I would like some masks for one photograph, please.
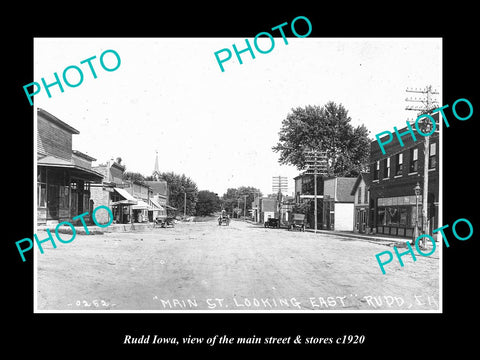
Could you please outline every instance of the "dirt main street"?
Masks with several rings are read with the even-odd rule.
[[[50,243],[45,243],[44,254],[37,253],[37,310],[122,310],[179,311],[190,310],[261,311],[284,310],[294,311],[315,310],[353,311],[358,310],[416,310],[427,311],[439,309],[439,249],[430,257],[418,256],[415,263],[410,255],[402,256],[405,266],[401,267],[396,259],[386,266],[386,275],[382,274],[374,255],[393,248],[373,242],[330,235],[287,231],[283,229],[266,229],[261,226],[233,220],[229,226],[218,226],[216,221],[195,223],[178,223],[175,228],[156,228],[141,232],[119,233],[106,233],[102,235],[78,235],[73,242],[67,244],[57,243],[57,249],[52,249]],[[38,232],[39,239],[47,238],[46,233]]]

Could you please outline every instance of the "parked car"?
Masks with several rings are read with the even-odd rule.
[[[175,225],[175,218],[173,217],[163,216],[159,216],[155,219],[155,223],[154,226],[159,225],[163,228],[170,226],[174,227]]]
[[[305,214],[301,214],[295,213],[293,214],[292,215],[292,219],[290,223],[289,224],[288,230],[296,230],[305,231],[305,226],[306,222],[305,218]]]
[[[280,227],[280,223],[279,219],[274,218],[270,218],[264,223],[264,227],[278,228]]]

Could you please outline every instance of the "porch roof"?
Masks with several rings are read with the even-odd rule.
[[[44,157],[37,160],[37,165],[40,166],[55,168],[66,168],[71,170],[71,175],[88,181],[100,181],[103,179],[103,175],[93,170],[85,168],[73,163],[70,161],[53,156],[48,155]]]

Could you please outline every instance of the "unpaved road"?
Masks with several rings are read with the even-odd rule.
[[[338,311],[416,310],[425,311],[439,310],[439,250],[429,257],[418,256],[415,263],[410,256],[403,256],[405,266],[401,267],[396,259],[386,266],[386,274],[382,275],[374,254],[393,248],[367,241],[328,235],[269,229],[248,223],[232,221],[229,226],[220,226],[214,221],[197,223],[178,223],[175,228],[153,229],[141,232],[121,233],[106,233],[102,235],[78,235],[73,242],[67,244],[57,243],[57,249],[49,248],[46,242],[43,256],[37,251],[37,310],[80,310],[217,311],[279,311],[329,310]],[[38,232],[40,240],[47,237],[43,234]]]

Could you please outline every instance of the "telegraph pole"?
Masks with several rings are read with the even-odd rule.
[[[186,192],[184,192],[184,218],[186,218]]]
[[[246,206],[247,196],[249,195],[245,194],[243,195],[244,197],[244,221],[246,221]]]
[[[327,174],[327,157],[325,151],[319,151],[316,149],[311,149],[306,155],[307,171],[306,169],[305,174],[314,174],[314,232],[317,233],[317,223],[318,221],[317,216],[318,212],[317,195],[317,176],[320,174]]]
[[[432,114],[432,111],[438,107],[438,103],[431,95],[438,95],[439,91],[433,90],[431,84],[424,89],[411,89],[407,88],[406,91],[412,93],[422,94],[422,97],[418,98],[406,98],[406,101],[420,103],[422,105],[412,105],[405,108],[407,110],[417,111],[417,115],[420,116],[424,114]],[[428,213],[428,187],[429,153],[429,136],[426,136],[424,143],[424,166],[423,183],[422,206],[422,234],[429,234]],[[420,124],[421,131],[428,134],[431,130],[432,125],[429,120],[425,118]],[[422,246],[426,241],[422,239]],[[417,220],[418,218],[418,210],[417,212]]]
[[[282,212],[282,197],[283,193],[288,191],[288,178],[283,176],[278,175],[280,176],[273,176],[272,179],[272,191],[273,193],[277,193],[277,205],[276,207],[278,215],[279,221],[281,221],[282,217],[281,210]]]

